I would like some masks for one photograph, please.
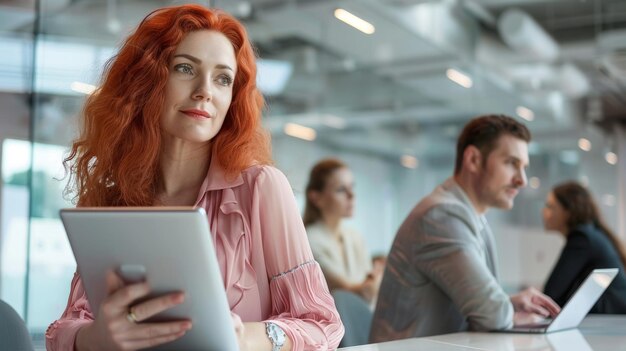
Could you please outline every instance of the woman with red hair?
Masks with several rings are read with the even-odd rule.
[[[241,350],[334,350],[343,335],[343,327],[318,264],[314,261],[289,183],[281,172],[271,166],[269,139],[259,124],[264,101],[256,86],[255,55],[243,26],[234,18],[222,12],[194,5],[158,9],[147,16],[106,67],[101,86],[85,101],[83,133],[74,143],[67,159],[79,206],[200,206],[206,210]],[[148,318],[183,302],[185,293],[173,293],[146,301],[140,299],[150,293],[146,283],[123,285],[111,272],[108,295],[94,320],[79,274],[74,277],[67,307],[60,319],[51,324],[46,334],[47,350],[133,350],[162,344],[181,338],[192,326],[190,321],[143,323]]]

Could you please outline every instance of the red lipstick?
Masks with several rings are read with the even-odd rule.
[[[212,117],[205,111],[197,109],[185,109],[187,110],[182,110],[180,111],[190,117],[200,119],[207,119]]]

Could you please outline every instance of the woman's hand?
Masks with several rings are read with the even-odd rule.
[[[360,296],[369,303],[375,302],[376,297],[377,298],[381,282],[382,281],[383,271],[379,269],[373,269],[369,274],[368,272],[366,279],[362,283],[357,285],[353,291],[355,293]]]
[[[238,343],[239,351],[257,351],[272,350],[272,344],[266,333],[266,326],[264,322],[249,322],[243,323],[240,317],[231,311],[231,317]],[[287,351],[292,350],[292,340],[286,335],[285,341],[280,351]]]
[[[373,299],[377,297],[379,285],[379,281],[373,276],[369,276],[360,284],[358,284],[353,292],[360,296],[369,303],[373,301]]]
[[[119,277],[114,272],[108,272],[106,277],[108,295],[100,305],[98,316],[94,322],[80,329],[77,335],[75,345],[76,350],[136,350],[151,347],[173,341],[183,336],[192,327],[191,320],[155,323],[140,323],[143,321],[159,313],[182,303],[184,299],[184,293],[173,293],[151,299],[138,304],[132,303],[151,293],[148,283],[140,283],[125,286]]]

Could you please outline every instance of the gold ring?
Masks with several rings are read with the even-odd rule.
[[[126,317],[128,321],[134,324],[138,323],[138,322],[137,318],[135,314],[132,310],[132,308],[130,308],[127,313]]]

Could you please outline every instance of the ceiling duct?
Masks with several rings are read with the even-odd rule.
[[[559,77],[560,89],[567,97],[575,99],[586,96],[590,92],[591,88],[588,78],[578,67],[570,63],[566,63],[560,67],[558,77]]]
[[[553,62],[559,57],[559,49],[558,45],[552,37],[528,14],[518,9],[508,9],[498,18],[498,29],[501,37],[506,44],[520,54],[529,58],[545,62]]]
[[[626,30],[614,30],[601,33],[598,38],[598,51],[601,55],[600,62],[602,68],[608,73],[610,77],[615,78],[623,83],[626,83]]]
[[[397,12],[397,16],[403,24],[414,32],[432,43],[441,49],[459,56],[471,57],[473,54],[480,30],[478,23],[475,19],[467,15],[467,12],[455,1],[443,1],[441,2],[431,2],[414,5],[410,9]]]

